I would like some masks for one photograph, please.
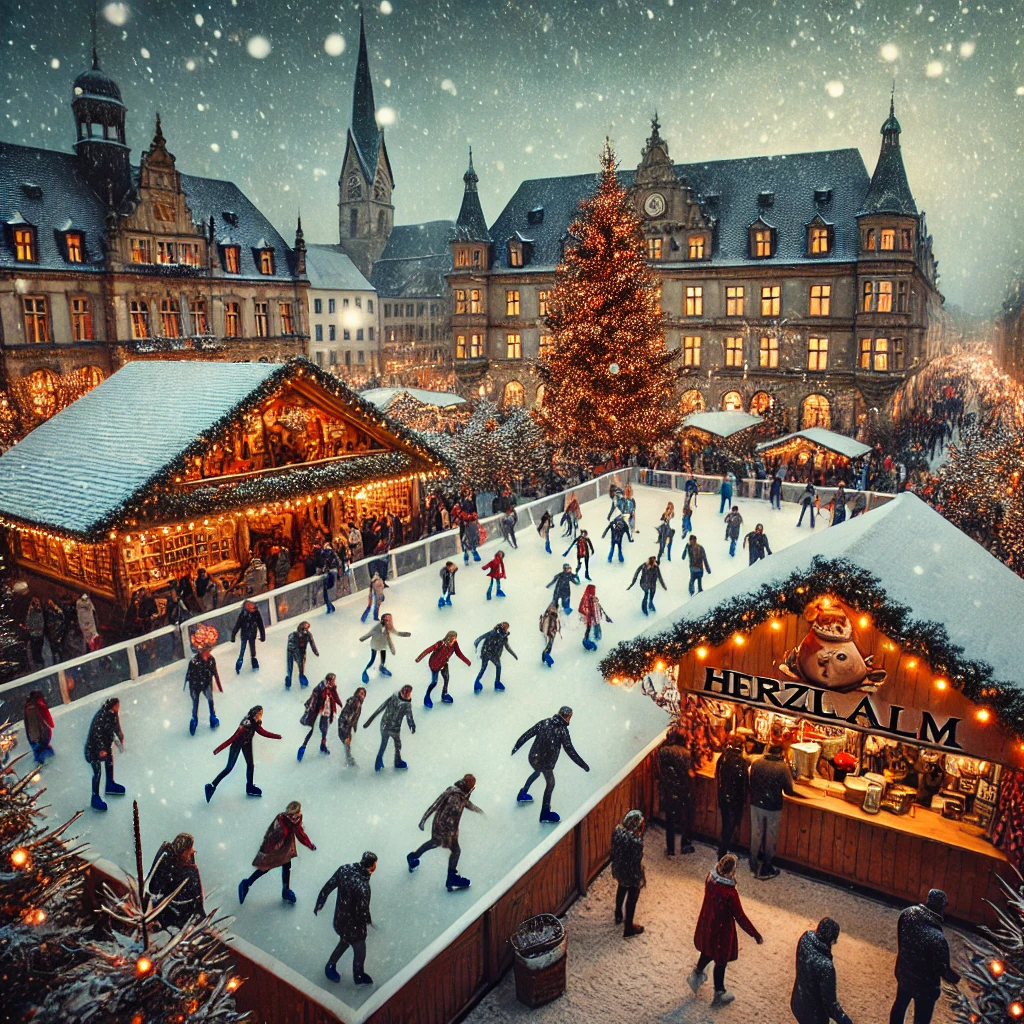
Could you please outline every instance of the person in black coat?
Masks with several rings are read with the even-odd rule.
[[[646,884],[643,862],[643,836],[645,821],[642,813],[636,809],[628,811],[622,821],[614,830],[611,845],[611,862],[612,876],[618,884],[616,893],[614,918],[616,923],[624,923],[623,937],[627,938],[644,933],[644,927],[634,924],[634,915],[641,888]],[[625,903],[625,915],[623,915],[623,903]]]
[[[677,729],[672,729],[659,751],[658,768],[660,787],[660,804],[665,823],[667,856],[675,856],[676,832],[680,837],[681,853],[688,854],[696,852],[690,838],[694,807],[691,758],[685,736]]]
[[[766,553],[771,556],[772,552],[767,537],[763,530],[763,525],[758,523],[753,530],[744,537],[743,545],[748,548],[749,558],[749,564],[753,565],[755,561],[763,559]]]
[[[623,562],[622,542],[624,537],[632,543],[633,539],[626,519],[620,514],[610,522],[602,534],[602,538],[610,532],[611,536],[610,550],[607,561],[611,563],[617,549],[619,562]]]
[[[190,661],[186,671],[185,684],[188,688],[192,703],[192,712],[189,729],[191,735],[195,735],[198,722],[198,710],[200,697],[204,695],[208,703],[210,728],[214,730],[219,724],[219,720],[216,716],[213,695],[214,683],[219,692],[223,692],[215,660],[210,649],[206,648],[197,653]]]
[[[241,645],[238,658],[235,665],[236,673],[240,673],[243,663],[247,644],[249,648],[252,668],[258,671],[259,665],[256,655],[256,638],[265,643],[266,635],[262,616],[257,606],[253,601],[247,600],[243,604],[231,634],[231,642],[235,642],[236,636],[241,635]]]
[[[372,922],[370,910],[371,893],[370,876],[375,871],[378,857],[374,852],[363,852],[360,862],[341,866],[323,886],[317,898],[313,914],[318,914],[325,904],[331,892],[337,892],[333,921],[333,926],[339,940],[325,967],[325,976],[335,984],[341,980],[336,963],[351,944],[353,948],[353,980],[356,985],[374,984],[372,978],[364,972],[367,928]]]
[[[98,811],[107,811],[107,805],[99,795],[99,785],[101,773],[101,765],[105,767],[105,794],[110,795],[124,795],[125,787],[114,781],[114,766],[113,745],[116,743],[120,751],[124,751],[124,738],[119,719],[119,699],[114,697],[105,700],[92,719],[84,748],[85,761],[92,766],[92,795],[91,806]]]
[[[941,994],[941,981],[945,980],[955,985],[960,981],[960,975],[951,968],[949,946],[942,930],[943,915],[947,904],[946,894],[940,889],[931,889],[924,903],[906,908],[899,915],[897,929],[898,948],[895,969],[897,993],[890,1015],[890,1024],[903,1024],[910,1001],[914,1002],[914,1024],[930,1024],[935,1004]]]
[[[161,927],[173,926],[181,929],[192,917],[205,917],[204,896],[200,875],[195,860],[194,837],[187,833],[181,833],[170,842],[161,843],[150,871],[149,888],[156,904],[181,888],[160,915],[159,920]]]
[[[269,739],[282,739],[280,735],[265,730],[262,725],[263,707],[258,705],[251,708],[247,714],[241,721],[234,734],[214,750],[215,755],[229,747],[229,756],[227,765],[216,777],[212,783],[207,783],[205,787],[206,802],[210,802],[217,787],[233,769],[241,753],[246,764],[246,795],[262,797],[262,790],[254,785],[254,763],[252,749],[254,737],[257,733]]]
[[[493,663],[495,667],[495,675],[494,690],[503,692],[505,688],[501,681],[501,656],[506,649],[517,661],[519,659],[508,643],[509,633],[509,622],[500,622],[493,629],[478,637],[474,642],[474,647],[481,645],[481,666],[474,683],[474,692],[480,692],[483,688],[481,680],[488,663]]]
[[[546,588],[554,587],[552,598],[553,604],[561,603],[565,613],[569,614],[572,610],[570,603],[571,589],[569,584],[574,583],[579,586],[580,581],[578,575],[574,573],[568,563],[564,563],[561,571],[547,584]]]
[[[833,1021],[837,1024],[853,1024],[838,1001],[836,987],[836,975],[832,955],[832,947],[840,935],[840,926],[833,919],[826,917],[821,920],[815,929],[806,931],[798,942],[796,954],[796,975],[791,998],[791,1010],[798,1024],[828,1024]]]
[[[529,788],[542,773],[546,781],[540,817],[540,823],[556,823],[560,821],[559,815],[550,809],[552,792],[555,786],[554,769],[562,750],[584,771],[589,772],[590,768],[575,750],[569,735],[569,725],[573,712],[569,706],[562,706],[557,715],[537,723],[520,736],[513,748],[512,756],[529,740],[534,739],[527,759],[533,771],[517,795],[517,803],[531,803],[533,799],[529,794]]]
[[[715,770],[717,797],[722,825],[722,831],[717,853],[719,860],[727,853],[736,830],[740,825],[745,810],[749,788],[749,764],[743,753],[741,738],[734,734],[729,736],[728,745],[719,758]]]
[[[660,582],[661,588],[667,590],[664,580],[660,572],[657,556],[650,556],[636,571],[630,585],[625,589],[630,590],[639,580],[643,596],[641,608],[643,614],[647,616],[649,611],[656,611],[654,600],[657,586]]]

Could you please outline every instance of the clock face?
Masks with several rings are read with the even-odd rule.
[[[656,192],[648,195],[644,202],[644,209],[649,217],[659,217],[665,210],[666,206],[665,197],[661,194]]]

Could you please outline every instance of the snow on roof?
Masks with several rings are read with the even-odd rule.
[[[306,267],[311,289],[331,291],[374,291],[373,286],[359,271],[351,259],[338,245],[312,245],[307,248]]]
[[[690,427],[725,438],[763,422],[760,416],[739,411],[712,411],[708,412],[697,412],[690,415],[683,421],[682,427]]]
[[[379,408],[384,410],[397,396],[408,395],[424,404],[443,408],[463,404],[467,401],[457,394],[410,387],[411,388],[377,388],[364,391],[360,393],[360,397],[370,402]]]
[[[886,504],[833,529],[825,529],[778,552],[688,601],[682,615],[665,616],[643,634],[663,643],[676,623],[697,619],[768,582],[783,581],[796,571],[810,571],[812,558],[845,559],[875,575],[890,600],[908,606],[915,619],[941,623],[953,643],[961,646],[969,659],[990,664],[994,679],[1024,688],[1024,673],[1020,656],[1019,627],[1024,618],[1024,581],[986,550],[912,493],[906,492]]]
[[[796,438],[802,438],[813,444],[850,459],[860,458],[870,453],[871,447],[854,439],[823,428],[815,427],[794,432],[756,445],[756,451],[761,452],[769,451],[777,446],[784,445]]]

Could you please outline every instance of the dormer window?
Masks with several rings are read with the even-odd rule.
[[[810,256],[824,256],[831,253],[833,242],[833,227],[817,215],[807,227],[807,251]]]
[[[79,232],[67,232],[65,236],[65,251],[67,261],[73,263],[83,263],[84,254],[83,235]]]
[[[544,219],[544,206],[539,206],[528,211],[527,218],[528,224],[533,225],[542,223]]]
[[[240,250],[238,246],[232,245],[222,247],[224,271],[229,274],[240,274]]]
[[[861,243],[862,251],[867,252],[873,252],[876,248],[876,233],[874,228],[867,228],[862,231]]]
[[[138,264],[148,264],[152,263],[151,247],[150,239],[134,237],[130,239],[130,262]]]
[[[688,258],[691,260],[701,260],[705,259],[707,241],[705,235],[701,234],[699,235],[690,235],[688,245]]]
[[[895,229],[882,229],[880,233],[880,249],[883,251],[895,251],[896,234]]]
[[[752,258],[759,259],[772,257],[775,253],[775,229],[759,217],[751,226],[749,230],[749,251]]]
[[[275,272],[274,263],[274,251],[268,248],[260,249],[259,260],[260,273],[266,276],[273,276]]]
[[[27,224],[13,228],[15,259],[20,262],[37,262],[37,251],[35,229]]]
[[[509,244],[509,265],[512,267],[522,267],[524,263],[523,245],[518,242],[513,242]]]

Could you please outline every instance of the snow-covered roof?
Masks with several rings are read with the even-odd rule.
[[[348,255],[337,245],[312,245],[307,248],[306,261],[307,276],[312,290],[335,291],[374,291],[373,285],[362,275]]]
[[[776,447],[785,445],[797,438],[801,438],[814,445],[821,447],[850,459],[860,458],[870,453],[871,447],[848,437],[824,428],[815,427],[798,431],[758,444],[755,450],[759,452],[768,452]]]
[[[682,427],[698,429],[711,434],[726,438],[763,422],[760,416],[740,411],[706,411],[691,414],[683,422]]]
[[[396,397],[407,395],[424,404],[444,408],[464,404],[466,400],[458,394],[411,387],[407,388],[387,387],[365,390],[359,396],[381,409],[385,409]]]

